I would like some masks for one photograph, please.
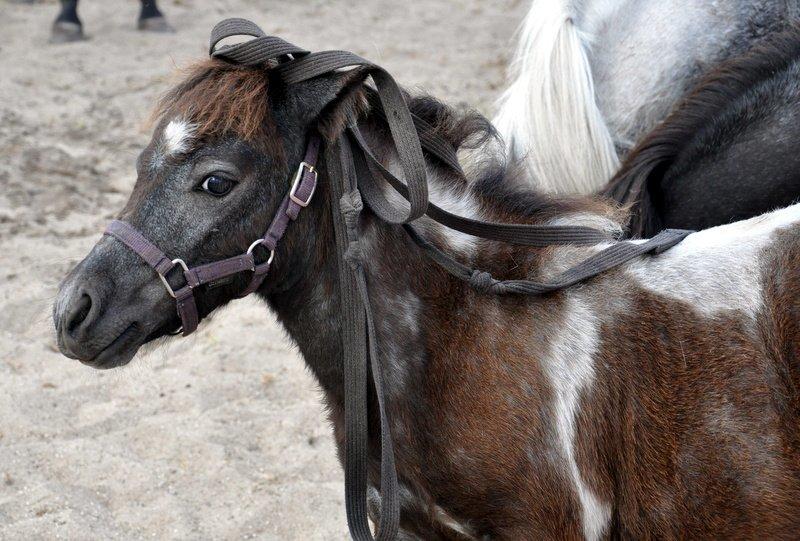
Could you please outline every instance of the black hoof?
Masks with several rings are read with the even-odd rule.
[[[138,20],[137,25],[137,29],[141,31],[160,33],[172,33],[176,31],[167,21],[163,16],[158,16],[156,17],[150,17]]]
[[[53,23],[49,42],[54,44],[74,42],[84,40],[86,39],[81,25],[73,22],[63,21],[57,21]]]

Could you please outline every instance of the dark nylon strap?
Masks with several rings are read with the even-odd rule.
[[[338,258],[340,295],[343,324],[342,330],[345,419],[345,497],[348,526],[353,539],[360,541],[373,539],[368,520],[366,496],[367,492],[369,451],[368,440],[368,379],[367,375],[368,357],[372,360],[372,375],[378,403],[381,431],[381,511],[380,520],[375,537],[381,541],[395,539],[399,528],[399,503],[396,472],[388,413],[386,409],[381,369],[377,352],[377,345],[363,266],[348,264],[348,251],[357,245],[357,219],[348,223],[346,214],[340,211],[339,202],[346,201],[346,195],[355,189],[356,182],[348,142],[343,138],[328,149],[326,162],[331,182],[331,202]]]
[[[659,254],[676,245],[693,232],[684,230],[664,230],[651,239],[643,242],[618,242],[586,259],[582,262],[564,272],[551,281],[541,282],[526,280],[512,280],[500,281],[495,279],[487,272],[469,268],[447,255],[422,237],[412,225],[403,226],[413,241],[435,262],[454,276],[481,291],[501,295],[505,294],[540,295],[568,288],[598,275],[645,254]]]
[[[608,233],[591,228],[578,226],[544,226],[524,224],[506,224],[479,221],[455,215],[429,202],[427,213],[430,218],[450,228],[478,237],[515,244],[537,247],[543,247],[558,244],[594,245],[612,240]],[[381,218],[385,211],[384,204],[386,200],[381,187],[377,183],[376,178],[384,178],[403,198],[408,198],[408,187],[384,167],[376,158],[364,140],[357,126],[349,126],[349,131],[355,144],[360,152],[355,153],[358,159],[362,159],[366,163],[359,164],[362,173],[359,177],[359,184],[365,199],[373,211]]]
[[[464,176],[456,151],[450,143],[437,135],[433,126],[423,119],[412,113],[411,116],[416,129],[424,152],[428,153],[446,165],[453,171]],[[381,118],[387,122],[386,114],[378,97],[374,90],[368,87],[364,87],[365,91],[371,111],[373,111]]]
[[[209,55],[227,59],[235,63],[250,65],[260,64],[284,55],[290,54],[296,57],[309,54],[310,53],[280,38],[272,36],[267,36],[259,26],[248,20],[240,18],[231,18],[222,21],[213,27],[210,39]],[[241,35],[253,36],[255,39],[229,47],[222,47],[215,51],[216,47],[220,41],[227,38]]]

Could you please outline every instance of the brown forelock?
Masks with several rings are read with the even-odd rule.
[[[156,122],[175,117],[180,117],[195,124],[195,135],[201,139],[210,140],[231,134],[254,145],[258,148],[267,152],[282,164],[284,160],[284,148],[271,114],[269,99],[269,75],[264,67],[251,67],[236,65],[216,59],[207,59],[198,62],[183,70],[181,82],[165,94],[158,103],[152,117]]]

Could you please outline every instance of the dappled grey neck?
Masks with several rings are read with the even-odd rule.
[[[315,199],[298,221],[290,226],[291,232],[287,234],[287,246],[276,255],[275,274],[267,281],[271,288],[266,294],[267,301],[298,347],[306,362],[331,400],[342,403],[342,357],[340,307],[337,258],[330,205],[329,178],[321,159],[319,186]],[[421,306],[418,275],[432,276],[427,270],[430,264],[425,257],[413,249],[402,228],[382,223],[366,211],[362,218],[362,246],[365,251],[371,302],[376,322],[382,365],[389,384],[389,395],[396,395],[424,356],[424,342],[420,322]],[[403,254],[402,262],[395,261],[386,254]],[[427,282],[426,287],[434,289],[437,285]]]

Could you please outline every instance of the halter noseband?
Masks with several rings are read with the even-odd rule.
[[[277,245],[283,236],[290,222],[296,220],[301,210],[309,205],[317,186],[318,174],[316,168],[321,139],[315,134],[310,137],[303,160],[298,167],[289,191],[285,196],[265,234],[253,242],[243,254],[190,268],[181,258],[171,259],[131,224],[116,219],[106,227],[105,234],[116,238],[141,257],[158,275],[170,296],[175,298],[177,310],[182,322],[182,332],[185,337],[195,331],[200,321],[194,295],[194,288],[232,276],[239,273],[249,271],[253,273],[248,286],[240,293],[239,299],[256,291],[262,284],[274,259]],[[186,284],[174,291],[167,278],[167,274],[177,266],[181,267]],[[253,252],[259,245],[269,250],[269,257],[265,262],[257,263]]]

